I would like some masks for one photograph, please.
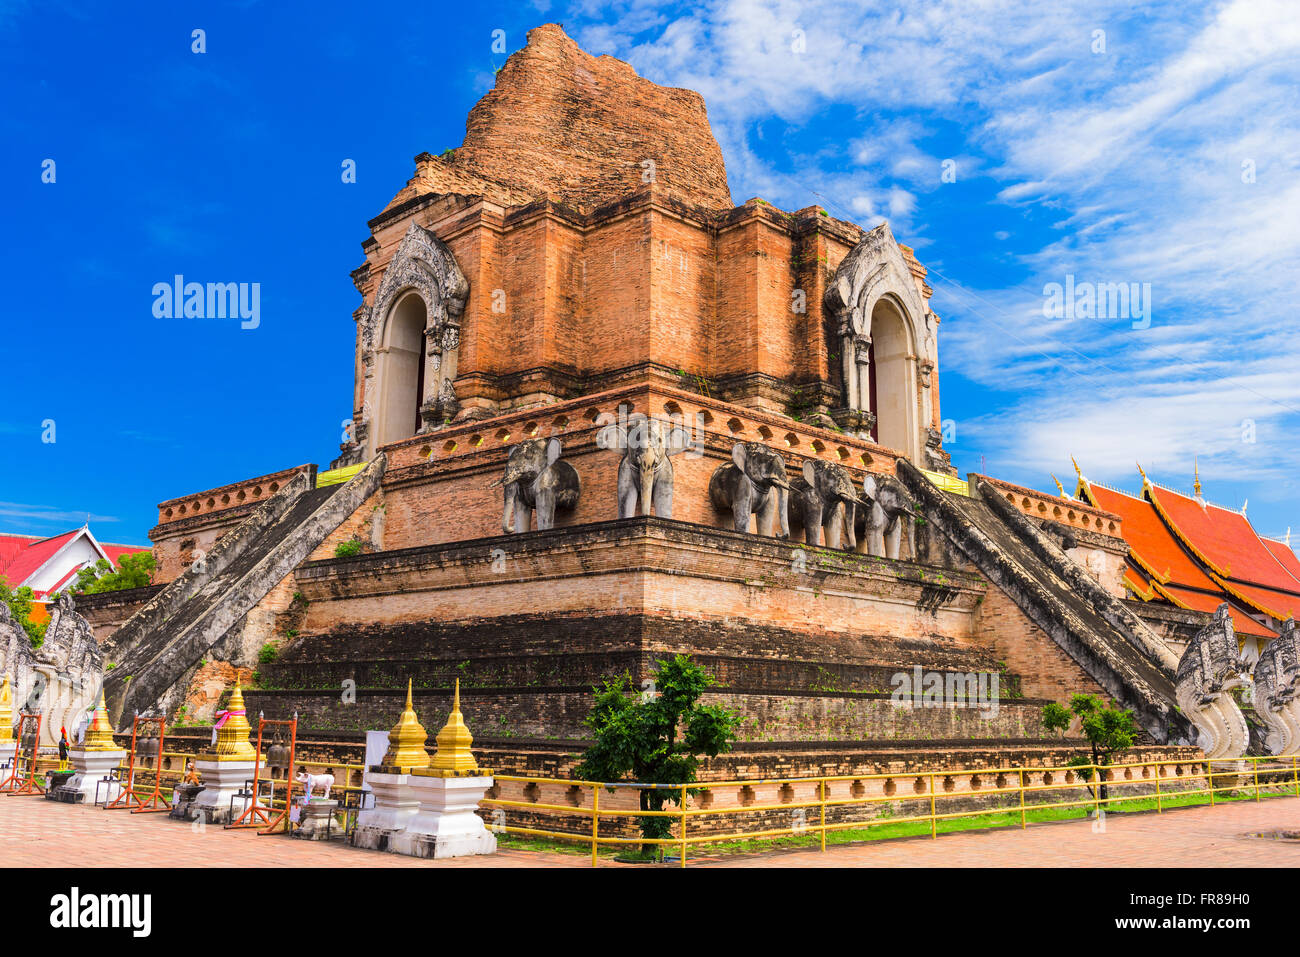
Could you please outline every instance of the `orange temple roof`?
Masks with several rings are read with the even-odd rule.
[[[1077,496],[1098,507],[1122,516],[1122,534],[1129,547],[1130,564],[1124,575],[1124,588],[1145,602],[1158,598],[1197,612],[1212,612],[1227,601],[1238,634],[1273,637],[1275,632],[1251,616],[1259,613],[1281,621],[1300,613],[1300,561],[1285,543],[1260,538],[1243,514],[1200,502],[1145,480],[1142,498],[1089,482],[1080,475]]]

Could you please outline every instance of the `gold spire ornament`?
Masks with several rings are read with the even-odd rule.
[[[1194,495],[1197,500],[1202,499],[1202,488],[1199,476],[1199,456],[1197,456],[1195,461],[1194,472]]]
[[[13,740],[12,692],[9,673],[5,673],[3,683],[0,687],[0,742],[7,742]]]
[[[459,679],[455,683],[454,699],[451,713],[446,724],[436,736],[437,749],[428,768],[413,773],[429,776],[454,777],[467,777],[491,773],[479,769],[471,751],[473,738],[464,722],[459,700]]]
[[[85,732],[83,742],[79,750],[90,751],[105,751],[122,750],[114,741],[113,735],[114,731],[108,716],[104,694],[102,690],[99,702],[95,709],[93,717]]]
[[[238,678],[223,716],[219,718],[216,742],[214,746],[201,754],[203,758],[232,761],[237,760],[256,761],[258,756],[255,749],[248,740],[251,728],[246,716],[245,704]]]
[[[408,773],[413,769],[429,767],[430,757],[424,747],[428,736],[426,730],[419,722],[413,708],[411,679],[408,679],[408,686],[404,709],[395,725],[389,733],[389,747],[380,763],[381,767],[400,774]]]
[[[1067,497],[1064,487],[1058,478],[1054,474],[1050,473],[1058,489],[1059,496],[1063,498]]]

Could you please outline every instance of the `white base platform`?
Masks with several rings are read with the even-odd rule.
[[[489,776],[465,777],[437,777],[411,774],[410,787],[419,804],[419,810],[407,823],[405,829],[390,837],[388,851],[425,858],[443,858],[496,853],[497,842],[475,811],[494,780]]]

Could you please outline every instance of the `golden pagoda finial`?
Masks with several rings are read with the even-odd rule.
[[[1197,455],[1195,460],[1194,471],[1194,494],[1197,499],[1202,499],[1202,488],[1199,476],[1199,456]]]
[[[1059,495],[1063,498],[1067,497],[1063,485],[1053,473],[1049,473],[1057,486]]]
[[[0,742],[5,742],[13,740],[12,692],[9,673],[5,672],[3,683],[0,687]]]
[[[245,760],[252,761],[257,759],[257,753],[249,740],[250,725],[247,719],[240,681],[237,676],[236,684],[228,703],[226,710],[218,715],[217,736],[215,745],[203,753],[202,757],[213,758],[220,760]]]
[[[99,702],[94,711],[93,718],[85,732],[81,750],[90,751],[104,751],[121,750],[114,741],[113,737],[114,731],[108,716],[104,694],[102,689]]]
[[[408,686],[404,708],[396,724],[389,733],[389,747],[380,763],[382,767],[395,769],[399,773],[408,773],[411,769],[428,767],[430,758],[424,746],[428,736],[426,730],[419,722],[413,708],[412,693],[412,681],[408,677]]]
[[[1082,478],[1082,472],[1080,467],[1075,458],[1071,455],[1070,457],[1074,468],[1076,472],[1077,477]]]
[[[426,772],[438,776],[475,776],[480,772],[471,751],[473,738],[465,724],[460,710],[459,693],[459,679],[455,683],[453,706],[447,723],[436,737],[437,749]]]
[[[1144,488],[1151,484],[1149,478],[1138,461],[1137,468],[1139,472],[1143,479]]]

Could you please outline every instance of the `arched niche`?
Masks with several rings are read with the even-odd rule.
[[[457,374],[462,315],[470,288],[449,247],[430,231],[412,222],[383,274],[373,300],[358,322],[362,407],[354,416],[357,426],[351,452],[341,457],[344,461],[370,459],[381,446],[442,427],[456,415],[458,407],[453,384]]]
[[[917,434],[916,355],[908,325],[896,300],[888,296],[878,299],[872,309],[871,320],[871,393],[875,418],[874,439],[882,445],[911,454]]]
[[[839,264],[824,296],[830,335],[838,339],[843,406],[831,414],[845,429],[898,451],[925,468],[930,464],[925,454],[929,437],[929,417],[921,412],[921,380],[935,365],[936,342],[927,319],[927,310],[909,266],[886,223],[868,232]]]
[[[425,396],[425,367],[423,352],[428,312],[425,302],[418,292],[411,289],[397,299],[385,320],[380,344],[376,351],[377,380],[379,399],[373,428],[377,448],[416,435],[420,428],[420,411]]]

